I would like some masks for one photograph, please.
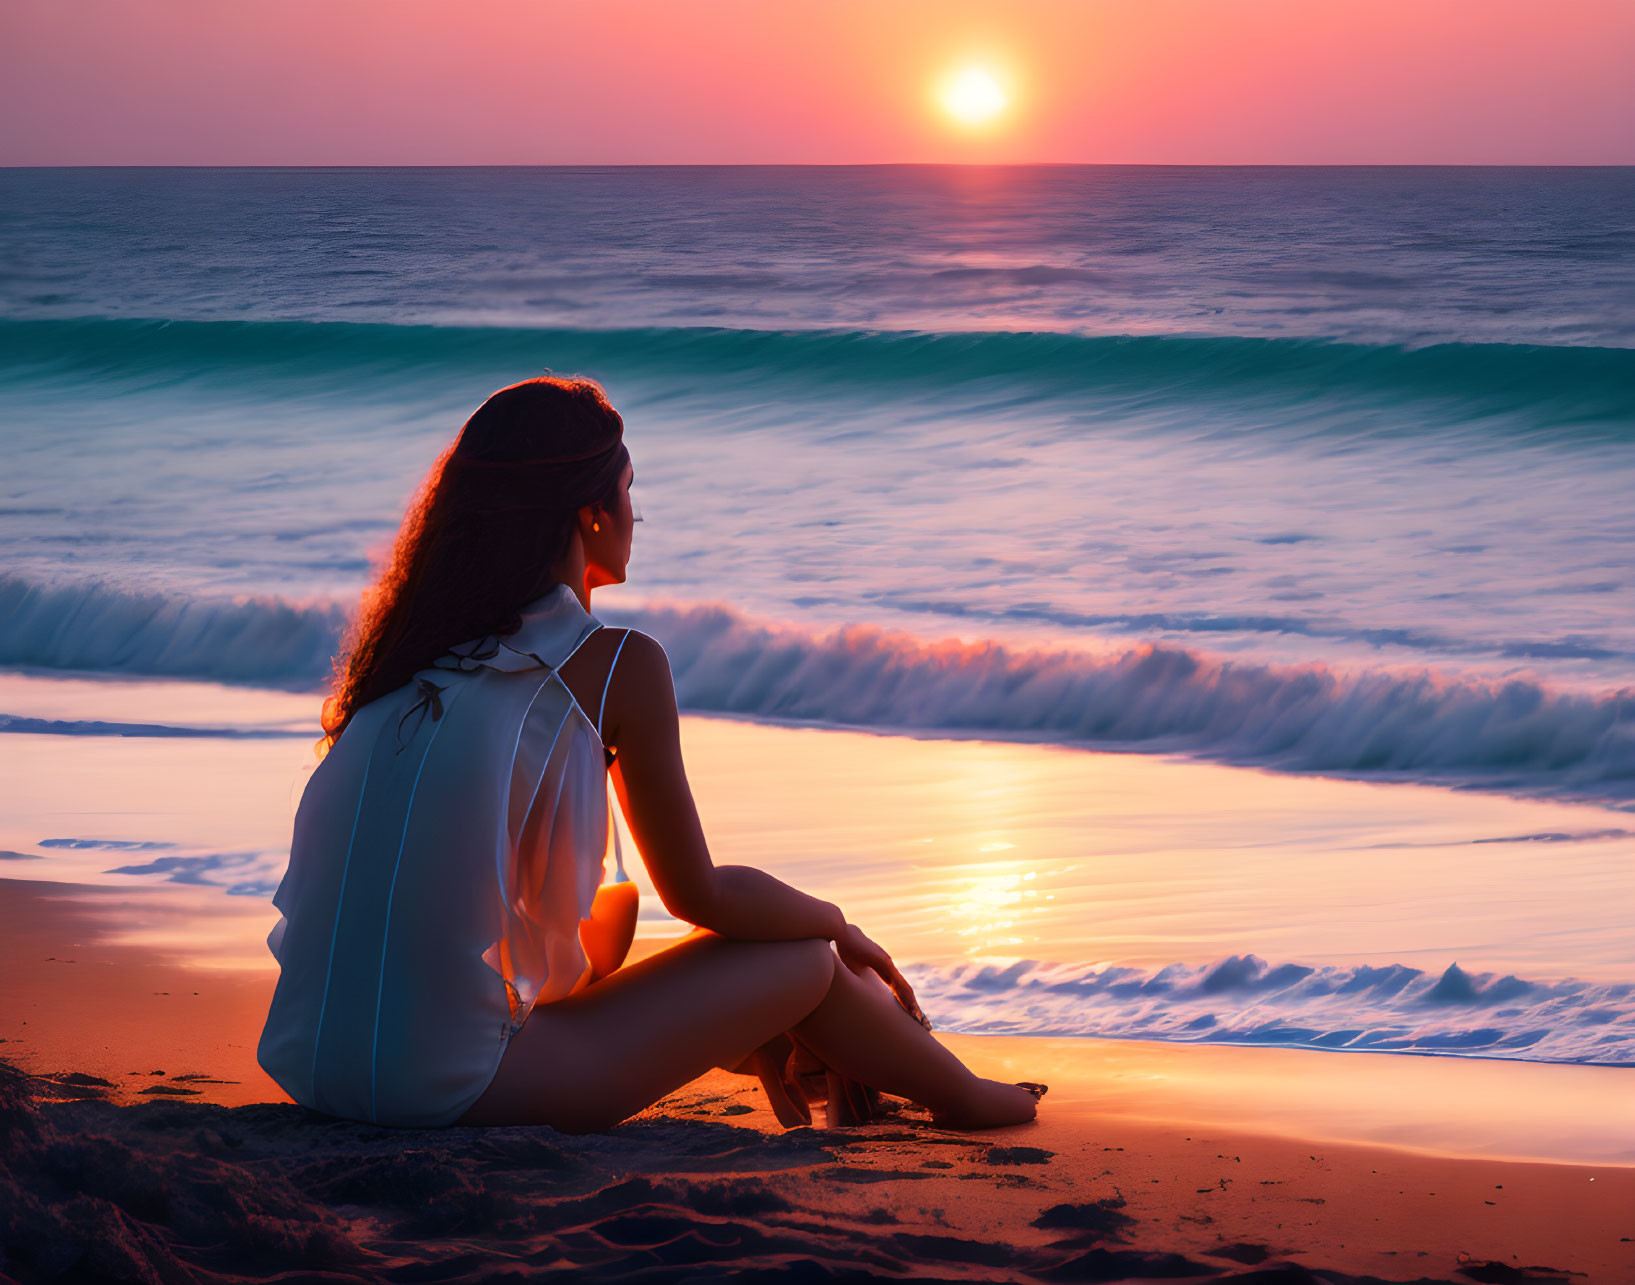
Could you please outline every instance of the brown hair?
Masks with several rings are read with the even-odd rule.
[[[323,703],[321,755],[339,738],[359,708],[401,686],[455,645],[490,635],[505,636],[521,627],[521,609],[551,588],[554,568],[569,547],[578,511],[587,505],[610,506],[629,458],[622,441],[623,421],[598,384],[588,379],[545,376],[500,389],[482,404],[431,468],[407,510],[387,562],[375,582],[364,591],[359,615],[335,661],[333,695]]]

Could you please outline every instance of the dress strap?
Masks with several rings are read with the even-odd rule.
[[[612,838],[616,866],[615,883],[629,883],[629,877],[625,871],[622,858],[622,849],[611,789],[608,790],[608,823]],[[627,629],[620,641],[610,664],[599,706],[596,722],[597,735],[601,737],[605,705],[614,669],[631,632]],[[605,761],[610,767],[613,759],[613,752],[604,746]]]
[[[605,712],[605,705],[614,670],[624,646],[630,635],[630,631],[626,630],[618,645],[609,668],[599,706],[596,722],[596,728],[599,738],[602,734],[603,716]]]

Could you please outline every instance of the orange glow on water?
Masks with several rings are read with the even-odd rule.
[[[1536,974],[1553,960],[1555,928],[1576,923],[1575,976],[1624,977],[1632,877],[1620,817],[1597,808],[1396,785],[1317,779],[1157,758],[968,739],[935,740],[686,717],[681,726],[690,777],[715,861],[756,865],[832,901],[904,959],[995,957],[1150,966],[1254,952],[1269,958],[1397,962],[1441,969],[1455,959]],[[278,916],[267,898],[282,869],[294,814],[312,765],[306,735],[232,740],[45,736],[5,737],[0,850],[24,854],[0,874],[150,891],[143,914],[117,924],[119,938],[235,967],[272,968],[264,937]],[[112,685],[12,678],[0,708],[61,717],[89,711],[132,719],[202,701],[249,724],[280,726],[311,711],[311,697],[165,684]],[[675,935],[638,856],[627,851],[625,866],[640,891],[639,937]],[[1546,862],[1526,836],[1573,830],[1610,836],[1553,850]],[[939,655],[969,655],[971,646],[948,642]],[[67,840],[121,840],[117,847],[61,843]]]

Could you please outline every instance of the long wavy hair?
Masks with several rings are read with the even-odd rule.
[[[595,380],[545,376],[500,389],[482,404],[431,468],[409,506],[385,566],[363,595],[360,611],[335,660],[332,695],[323,703],[320,757],[335,743],[360,708],[401,686],[455,645],[492,635],[505,636],[521,627],[521,609],[551,589],[554,569],[569,549],[578,511],[588,505],[612,507],[628,457],[621,418]]]

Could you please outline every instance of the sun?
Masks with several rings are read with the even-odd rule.
[[[953,118],[963,124],[976,126],[990,123],[1005,110],[1008,100],[996,79],[988,70],[978,67],[967,67],[952,74],[942,88],[941,103]]]

